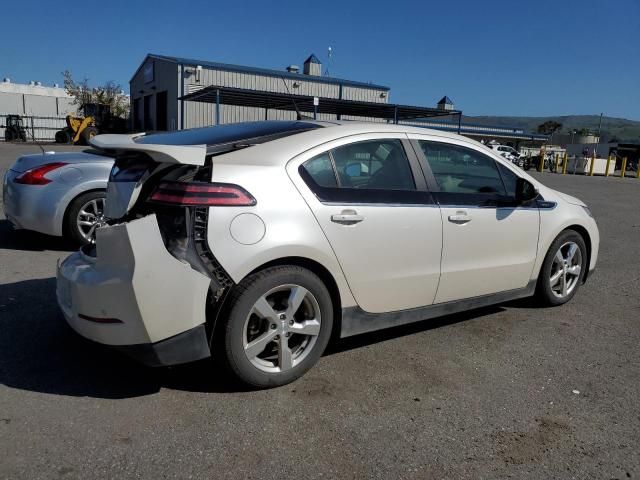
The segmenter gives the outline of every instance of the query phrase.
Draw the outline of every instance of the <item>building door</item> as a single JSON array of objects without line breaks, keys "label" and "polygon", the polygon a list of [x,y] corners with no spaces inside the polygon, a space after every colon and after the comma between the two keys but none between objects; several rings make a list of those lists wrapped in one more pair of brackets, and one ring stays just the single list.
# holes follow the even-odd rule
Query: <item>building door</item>
[{"label": "building door", "polygon": [[153,124],[151,113],[151,105],[152,95],[147,95],[143,97],[143,128],[146,132],[154,129]]},{"label": "building door", "polygon": [[163,91],[156,94],[156,130],[167,131],[167,91]]},{"label": "building door", "polygon": [[133,120],[133,129],[136,133],[143,129],[142,124],[142,113],[140,105],[141,98],[135,98],[133,104],[133,110],[132,114]]}]

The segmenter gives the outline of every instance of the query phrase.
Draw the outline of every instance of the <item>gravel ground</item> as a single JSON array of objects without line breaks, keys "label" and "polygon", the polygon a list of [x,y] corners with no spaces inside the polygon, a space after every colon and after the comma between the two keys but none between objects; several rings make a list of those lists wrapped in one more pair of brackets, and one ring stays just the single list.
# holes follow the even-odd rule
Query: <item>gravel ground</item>
[{"label": "gravel ground", "polygon": [[[147,370],[112,351],[80,339],[65,324],[55,304],[55,262],[73,249],[59,239],[12,231],[6,221],[0,220],[0,478],[282,478],[453,478],[466,479],[527,478],[638,478],[640,474],[640,299],[640,208],[640,180],[536,174],[548,185],[586,200],[598,221],[602,237],[598,270],[568,306],[539,310],[522,301],[349,339],[333,346],[316,367],[298,382],[275,390],[242,392],[208,361],[172,369]],[[22,152],[37,151],[37,146],[0,144],[0,175]]]}]

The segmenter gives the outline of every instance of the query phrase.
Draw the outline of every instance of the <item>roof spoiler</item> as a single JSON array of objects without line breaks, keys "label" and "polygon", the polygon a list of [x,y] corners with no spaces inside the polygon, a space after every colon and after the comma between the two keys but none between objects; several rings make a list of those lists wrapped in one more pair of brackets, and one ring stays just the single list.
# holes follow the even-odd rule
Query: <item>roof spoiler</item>
[{"label": "roof spoiler", "polygon": [[155,161],[159,163],[167,163],[193,165],[204,165],[207,149],[207,145],[179,145],[149,144],[137,143],[133,140],[140,137],[145,134],[105,134],[95,136],[90,142],[92,146],[102,150],[114,151],[116,153],[137,151],[142,152],[148,155]]}]

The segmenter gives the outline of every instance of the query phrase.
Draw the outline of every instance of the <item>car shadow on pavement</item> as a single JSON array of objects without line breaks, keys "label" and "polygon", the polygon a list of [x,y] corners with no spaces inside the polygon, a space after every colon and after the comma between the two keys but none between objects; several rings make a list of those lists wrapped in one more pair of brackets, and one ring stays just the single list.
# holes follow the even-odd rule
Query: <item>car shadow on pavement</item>
[{"label": "car shadow on pavement", "polygon": [[332,341],[326,351],[324,355],[330,355],[406,336],[451,325],[473,319],[497,313],[505,310],[499,305],[493,305],[472,310],[417,322],[358,335]]},{"label": "car shadow on pavement", "polygon": [[43,251],[47,250],[64,251],[72,251],[77,249],[78,247],[62,238],[29,231],[17,230],[13,228],[8,220],[0,220],[0,249],[5,249],[31,251]]},{"label": "car shadow on pavement", "polygon": [[[0,383],[12,388],[59,395],[114,399],[129,398],[153,394],[165,388],[194,392],[222,393],[243,391],[247,389],[235,381],[211,359],[169,368],[148,368],[110,348],[87,340],[78,335],[66,324],[55,300],[55,277],[43,279],[27,280],[0,286]],[[498,306],[494,306],[338,340],[331,343],[325,354],[330,355],[492,314],[503,310]]]},{"label": "car shadow on pavement", "polygon": [[215,392],[229,392],[244,390],[208,360],[171,368],[149,368],[141,365],[118,352],[105,346],[88,341],[75,333],[66,323],[57,305],[55,297],[55,277],[0,285],[0,383],[12,388],[59,395],[115,399],[136,397],[155,393],[164,388],[192,391]]}]

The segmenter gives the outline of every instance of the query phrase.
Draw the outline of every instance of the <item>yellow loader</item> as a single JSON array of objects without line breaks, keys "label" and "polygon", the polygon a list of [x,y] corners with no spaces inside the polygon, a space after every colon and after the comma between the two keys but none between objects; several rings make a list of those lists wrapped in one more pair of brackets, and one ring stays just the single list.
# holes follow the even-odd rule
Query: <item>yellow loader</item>
[{"label": "yellow loader", "polygon": [[55,139],[57,143],[69,143],[85,145],[89,145],[92,138],[99,133],[111,133],[111,115],[109,105],[93,103],[82,104],[80,109],[83,114],[82,118],[71,114],[66,116],[67,127],[55,133]]}]

